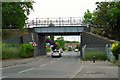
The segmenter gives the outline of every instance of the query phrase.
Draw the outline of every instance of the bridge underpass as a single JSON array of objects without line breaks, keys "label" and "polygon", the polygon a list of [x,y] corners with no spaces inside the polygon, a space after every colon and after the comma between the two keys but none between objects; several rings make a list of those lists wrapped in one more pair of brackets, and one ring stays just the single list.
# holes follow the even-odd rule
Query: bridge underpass
[{"label": "bridge underpass", "polygon": [[53,26],[55,27],[34,27],[28,31],[34,34],[33,35],[34,41],[36,41],[38,45],[36,48],[35,53],[36,56],[41,55],[46,55],[46,47],[44,46],[46,46],[45,42],[46,44],[45,36],[51,36],[49,35],[60,36],[65,36],[76,35],[81,36],[79,35],[83,32],[85,32],[85,30],[86,26],[59,26],[61,27],[57,26]]}]

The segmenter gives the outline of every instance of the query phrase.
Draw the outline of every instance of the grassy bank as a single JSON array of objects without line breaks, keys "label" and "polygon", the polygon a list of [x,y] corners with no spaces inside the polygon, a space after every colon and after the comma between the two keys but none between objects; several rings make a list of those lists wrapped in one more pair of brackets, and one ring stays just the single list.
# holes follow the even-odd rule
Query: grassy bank
[{"label": "grassy bank", "polygon": [[[22,45],[18,44],[12,44],[2,43],[2,60],[11,59],[17,59],[28,58],[33,57],[34,51],[34,46],[33,48],[32,44],[20,44]],[[49,52],[52,50],[50,48],[46,48],[48,53]]]},{"label": "grassy bank", "polygon": [[34,49],[32,45],[30,44],[20,44],[22,45],[18,44],[11,44],[3,43],[2,46],[2,58],[3,60],[7,59],[11,59],[22,58],[26,58],[33,57],[33,56],[34,52],[33,54]]},{"label": "grassy bank", "polygon": [[95,56],[95,60],[107,60],[107,54],[103,52],[99,52],[89,51],[90,52],[86,52],[85,55],[85,60],[93,60],[93,56]]}]

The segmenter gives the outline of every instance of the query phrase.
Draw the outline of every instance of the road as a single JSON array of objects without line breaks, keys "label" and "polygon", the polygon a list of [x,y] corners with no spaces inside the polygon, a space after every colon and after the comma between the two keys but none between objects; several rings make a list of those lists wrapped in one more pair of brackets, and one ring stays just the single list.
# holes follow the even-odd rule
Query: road
[{"label": "road", "polygon": [[64,52],[62,57],[60,58],[51,58],[51,56],[46,57],[42,58],[38,59],[40,60],[35,61],[25,64],[18,65],[13,67],[7,68],[3,68],[2,71],[2,76],[5,78],[74,78],[75,76],[81,68],[81,62],[79,56],[78,57],[79,53],[78,52],[74,52],[70,51],[72,52]]}]

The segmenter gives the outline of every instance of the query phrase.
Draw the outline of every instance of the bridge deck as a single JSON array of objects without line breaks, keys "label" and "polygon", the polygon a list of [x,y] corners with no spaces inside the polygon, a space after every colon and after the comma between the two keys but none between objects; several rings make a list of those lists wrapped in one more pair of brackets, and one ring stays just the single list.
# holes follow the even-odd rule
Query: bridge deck
[{"label": "bridge deck", "polygon": [[33,28],[33,32],[44,34],[52,34],[61,35],[65,34],[63,35],[67,35],[70,34],[68,35],[72,34],[70,35],[75,34],[73,35],[77,34],[77,35],[82,32],[84,32],[84,28],[87,26],[62,26],[58,27],[60,26],[56,26],[54,27],[35,27]]}]

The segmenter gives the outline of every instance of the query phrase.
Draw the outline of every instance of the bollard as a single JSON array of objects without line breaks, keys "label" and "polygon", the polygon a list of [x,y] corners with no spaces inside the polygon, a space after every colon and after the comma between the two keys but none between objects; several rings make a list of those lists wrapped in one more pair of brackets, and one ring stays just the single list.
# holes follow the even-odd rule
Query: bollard
[{"label": "bollard", "polygon": [[93,63],[95,63],[95,56],[93,56]]}]

